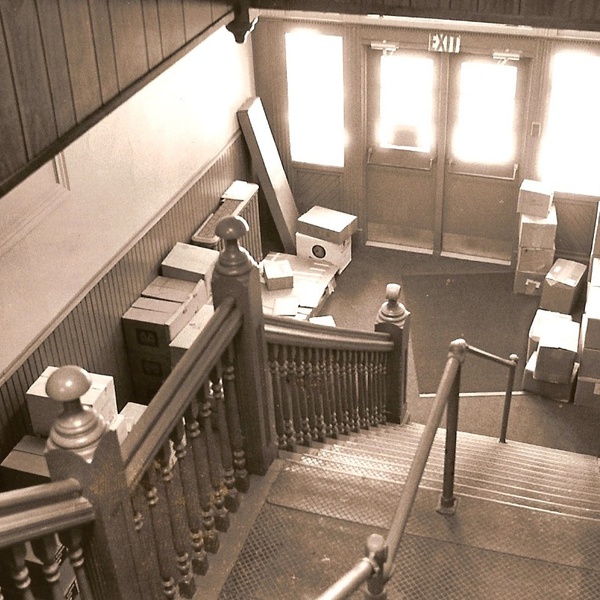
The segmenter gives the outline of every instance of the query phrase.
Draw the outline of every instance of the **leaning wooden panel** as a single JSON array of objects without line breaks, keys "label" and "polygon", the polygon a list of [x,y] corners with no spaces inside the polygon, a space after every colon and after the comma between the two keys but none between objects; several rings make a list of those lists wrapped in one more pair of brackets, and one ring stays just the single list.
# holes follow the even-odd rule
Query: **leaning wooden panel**
[{"label": "leaning wooden panel", "polygon": [[142,0],[142,5],[143,17],[146,35],[146,39],[148,63],[149,68],[151,69],[162,61],[163,55],[160,34],[160,27],[158,15],[158,9],[156,0]]},{"label": "leaning wooden panel", "polygon": [[4,29],[20,113],[27,153],[29,158],[37,156],[57,137],[55,120],[45,63],[41,35],[37,20],[35,0],[18,1],[12,0],[0,4]]},{"label": "leaning wooden panel", "polygon": [[176,1],[164,2],[158,2],[159,17],[161,36],[163,51],[165,57],[169,56],[175,52],[185,44],[185,37],[183,11],[181,0]]},{"label": "leaning wooden panel", "polygon": [[243,133],[251,154],[253,166],[256,171],[286,253],[295,254],[296,250],[295,236],[298,211],[277,149],[260,98],[254,97],[247,100],[237,112],[238,117]]},{"label": "leaning wooden panel", "polygon": [[185,26],[186,41],[189,41],[206,29],[212,24],[212,17],[211,2],[208,0],[183,0],[183,7]]}]

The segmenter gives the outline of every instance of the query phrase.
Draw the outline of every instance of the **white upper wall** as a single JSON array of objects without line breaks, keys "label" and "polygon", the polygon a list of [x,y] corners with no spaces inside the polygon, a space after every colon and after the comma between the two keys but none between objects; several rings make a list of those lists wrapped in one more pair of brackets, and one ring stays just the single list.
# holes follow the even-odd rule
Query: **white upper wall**
[{"label": "white upper wall", "polygon": [[[35,226],[0,256],[0,380],[27,350],[78,302],[136,240],[178,199],[188,186],[220,153],[239,129],[236,111],[247,98],[255,94],[250,43],[237,44],[231,34],[223,28],[215,33],[63,151],[70,192],[57,185],[47,192],[54,198],[43,217],[37,216]],[[46,192],[52,166],[50,162],[0,201],[0,224],[3,220],[3,206],[10,210],[12,219],[22,198],[32,198],[32,190]]]}]

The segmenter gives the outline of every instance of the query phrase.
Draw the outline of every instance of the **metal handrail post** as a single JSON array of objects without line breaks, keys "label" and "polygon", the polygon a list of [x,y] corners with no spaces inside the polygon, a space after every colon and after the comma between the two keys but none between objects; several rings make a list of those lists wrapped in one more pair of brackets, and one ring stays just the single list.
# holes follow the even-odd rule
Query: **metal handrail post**
[{"label": "metal handrail post", "polygon": [[454,487],[458,420],[459,407],[460,385],[461,365],[460,362],[450,392],[446,408],[446,418],[447,422],[446,431],[443,485],[442,493],[437,511],[442,514],[453,515],[455,512],[457,500],[454,494]]},{"label": "metal handrail post", "polygon": [[509,358],[512,363],[509,368],[509,373],[508,373],[503,412],[502,422],[499,443],[506,443],[506,437],[513,390],[516,370],[519,358],[516,354],[511,354]]}]

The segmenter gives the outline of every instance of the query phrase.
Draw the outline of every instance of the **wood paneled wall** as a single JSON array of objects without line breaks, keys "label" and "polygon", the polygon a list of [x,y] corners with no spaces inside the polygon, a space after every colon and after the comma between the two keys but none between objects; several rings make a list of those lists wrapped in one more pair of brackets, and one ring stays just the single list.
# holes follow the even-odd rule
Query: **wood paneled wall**
[{"label": "wood paneled wall", "polygon": [[0,138],[3,142],[0,157],[0,197],[4,194],[185,53],[231,17],[233,2],[215,0],[32,0],[0,0]]},{"label": "wood paneled wall", "polygon": [[46,367],[76,364],[91,372],[114,376],[119,408],[129,401],[135,401],[121,326],[121,316],[158,273],[160,263],[177,241],[187,242],[207,216],[215,209],[222,194],[235,179],[251,180],[250,159],[244,140],[238,135],[212,165],[156,225],[147,232],[56,328],[30,355],[0,389],[0,461],[20,439],[31,430],[29,417],[25,402],[25,392]]},{"label": "wood paneled wall", "polygon": [[369,14],[482,22],[590,31],[600,31],[600,2],[595,0],[425,0],[254,0],[249,3],[254,8],[299,11],[332,12],[346,14],[365,15]]}]

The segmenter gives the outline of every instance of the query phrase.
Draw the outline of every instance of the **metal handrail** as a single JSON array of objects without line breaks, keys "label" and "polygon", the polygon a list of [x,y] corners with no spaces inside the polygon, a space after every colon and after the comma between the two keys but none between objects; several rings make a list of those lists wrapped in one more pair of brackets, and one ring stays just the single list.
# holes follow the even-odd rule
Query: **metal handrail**
[{"label": "metal handrail", "polygon": [[503,422],[503,434],[500,441],[505,442],[507,416],[518,357],[514,354],[507,360],[469,345],[462,339],[457,339],[450,344],[448,356],[429,416],[414,457],[391,525],[385,540],[377,534],[371,535],[367,541],[366,556],[359,561],[342,577],[319,596],[316,600],[341,600],[346,598],[366,582],[368,587],[368,598],[383,598],[385,585],[392,575],[394,562],[411,512],[433,443],[445,409],[447,417],[443,488],[437,511],[443,514],[455,514],[456,500],[454,493],[454,478],[461,367],[467,352],[509,367],[509,375]]}]

